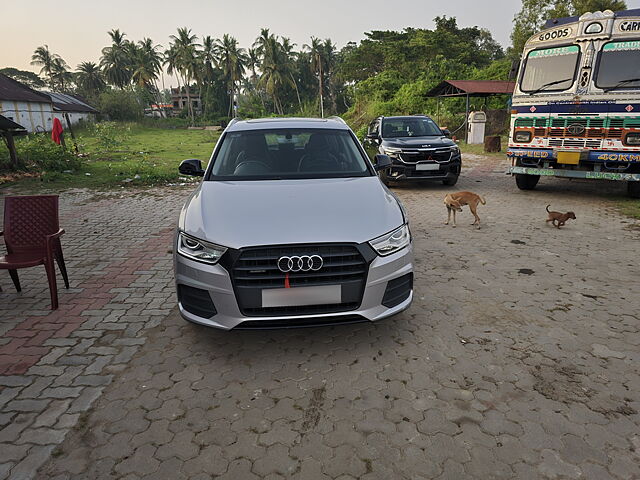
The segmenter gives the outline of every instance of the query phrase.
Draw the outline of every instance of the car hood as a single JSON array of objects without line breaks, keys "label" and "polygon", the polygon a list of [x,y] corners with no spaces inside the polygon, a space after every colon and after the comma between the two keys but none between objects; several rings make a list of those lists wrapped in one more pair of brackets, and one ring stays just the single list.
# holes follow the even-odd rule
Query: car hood
[{"label": "car hood", "polygon": [[259,245],[273,245],[293,243],[366,242],[404,224],[404,215],[398,200],[375,176],[353,178],[333,179],[246,181],[204,181],[188,200],[182,210],[179,221],[179,228],[196,237],[231,248],[237,248]]},{"label": "car hood", "polygon": [[434,148],[455,145],[455,142],[448,138],[443,136],[427,136],[425,137],[404,137],[388,139],[383,139],[383,146],[394,148]]}]

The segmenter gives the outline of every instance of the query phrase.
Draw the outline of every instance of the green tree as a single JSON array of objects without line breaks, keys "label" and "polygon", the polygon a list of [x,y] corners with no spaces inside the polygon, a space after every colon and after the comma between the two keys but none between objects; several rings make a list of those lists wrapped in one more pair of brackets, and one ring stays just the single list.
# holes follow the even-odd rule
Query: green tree
[{"label": "green tree", "polygon": [[618,11],[627,9],[626,2],[621,0],[572,0],[574,12],[573,10],[574,15],[581,15],[586,12],[605,11],[605,10]]},{"label": "green tree", "polygon": [[198,37],[190,32],[192,31],[185,27],[177,29],[177,35],[170,35],[172,41],[169,51],[169,56],[171,59],[171,68],[177,72],[182,76],[184,86],[187,97],[188,109],[192,125],[195,124],[194,111],[191,99],[190,84],[195,78],[199,71],[198,50],[199,45],[197,41]]},{"label": "green tree", "polygon": [[130,85],[132,76],[131,53],[130,42],[125,39],[125,34],[118,29],[114,29],[108,32],[113,44],[102,49],[102,56],[100,62],[106,80],[111,84],[121,89]]},{"label": "green tree", "polygon": [[216,45],[217,49],[218,63],[228,81],[230,99],[229,114],[231,117],[234,107],[234,100],[238,84],[244,75],[247,57],[244,49],[239,47],[237,40],[228,34],[224,34],[222,39],[217,40]]},{"label": "green tree", "polygon": [[30,71],[26,71],[11,67],[0,68],[0,73],[13,79],[34,89],[44,88],[47,84],[35,73]]},{"label": "green tree", "polygon": [[82,62],[77,66],[76,73],[76,84],[83,94],[94,97],[106,87],[106,84],[102,72],[97,64],[93,62]]},{"label": "green tree", "polygon": [[73,74],[69,70],[67,63],[60,57],[53,59],[51,70],[51,78],[53,82],[52,89],[54,90],[58,90],[63,92],[67,90],[70,85],[73,81]]},{"label": "green tree", "polygon": [[61,64],[57,63],[57,60],[61,60],[61,58],[58,54],[52,53],[49,49],[48,45],[42,45],[44,46],[37,47],[32,56],[31,61],[31,65],[41,66],[40,75],[46,75],[49,79],[49,84],[51,88],[54,88],[55,82],[53,77],[55,70],[60,68]]}]

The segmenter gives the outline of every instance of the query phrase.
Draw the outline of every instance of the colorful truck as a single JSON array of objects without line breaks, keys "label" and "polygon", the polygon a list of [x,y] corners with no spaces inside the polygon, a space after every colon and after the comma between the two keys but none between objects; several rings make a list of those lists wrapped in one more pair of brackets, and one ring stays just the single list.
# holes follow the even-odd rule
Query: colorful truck
[{"label": "colorful truck", "polygon": [[518,187],[523,190],[532,190],[543,176],[626,181],[629,195],[640,199],[640,9],[615,12],[607,11],[551,20],[546,23],[544,30],[531,37],[526,43],[513,97],[508,155],[512,162],[509,172],[514,175]]}]

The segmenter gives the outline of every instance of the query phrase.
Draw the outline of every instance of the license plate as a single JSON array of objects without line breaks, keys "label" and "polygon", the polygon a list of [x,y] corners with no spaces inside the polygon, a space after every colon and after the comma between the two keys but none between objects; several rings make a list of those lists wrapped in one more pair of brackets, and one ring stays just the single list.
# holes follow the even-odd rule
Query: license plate
[{"label": "license plate", "polygon": [[440,169],[440,165],[436,163],[419,163],[417,164],[416,165],[416,170],[419,171],[433,171],[438,170]]},{"label": "license plate", "polygon": [[580,152],[558,152],[558,156],[557,161],[558,163],[565,164],[578,165],[580,160],[581,154]]},{"label": "license plate", "polygon": [[309,305],[317,305],[338,304],[342,302],[342,294],[341,285],[327,285],[323,286],[301,287],[270,289],[262,289],[262,307],[306,306]]}]

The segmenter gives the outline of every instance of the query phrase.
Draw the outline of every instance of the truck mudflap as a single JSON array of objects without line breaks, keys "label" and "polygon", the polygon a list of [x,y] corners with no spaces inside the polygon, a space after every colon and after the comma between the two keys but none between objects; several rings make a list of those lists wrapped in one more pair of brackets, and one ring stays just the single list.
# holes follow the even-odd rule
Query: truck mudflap
[{"label": "truck mudflap", "polygon": [[640,173],[605,172],[599,171],[568,170],[547,168],[535,168],[519,166],[511,166],[506,174],[519,174],[543,176],[550,176],[570,178],[592,179],[620,181],[629,181],[633,182],[640,181]]}]

